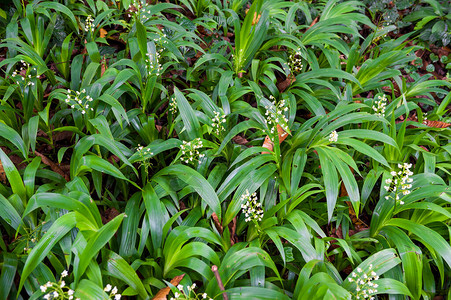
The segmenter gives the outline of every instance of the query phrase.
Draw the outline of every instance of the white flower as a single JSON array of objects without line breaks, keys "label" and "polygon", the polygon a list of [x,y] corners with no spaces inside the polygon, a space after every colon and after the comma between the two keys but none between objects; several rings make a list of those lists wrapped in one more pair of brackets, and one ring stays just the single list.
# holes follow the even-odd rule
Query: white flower
[{"label": "white flower", "polygon": [[61,288],[65,286],[65,281],[61,281],[60,288],[61,286]]},{"label": "white flower", "polygon": [[58,292],[56,291],[53,292],[53,297],[56,298],[59,296]]},{"label": "white flower", "polygon": [[112,289],[111,293],[114,295],[116,294],[118,290],[116,286]]},{"label": "white flower", "polygon": [[113,287],[109,284],[107,284],[104,289],[104,291],[109,292],[112,288]]},{"label": "white flower", "polygon": [[71,289],[69,289],[68,294],[69,295],[73,295],[74,293],[75,292]]},{"label": "white flower", "polygon": [[205,293],[203,293],[202,296],[203,299],[207,298],[207,294]]},{"label": "white flower", "polygon": [[389,173],[393,176],[396,176],[398,174],[394,171],[392,171]]},{"label": "white flower", "polygon": [[177,289],[182,290],[183,290],[183,285],[179,285],[181,284],[177,285]]},{"label": "white flower", "polygon": [[48,288],[44,285],[45,286],[40,286],[41,292],[45,292],[47,289]]},{"label": "white flower", "polygon": [[50,299],[50,294],[46,294],[46,296],[45,294],[43,298],[46,299]]},{"label": "white flower", "polygon": [[338,140],[338,135],[336,131],[334,130],[329,136],[329,141],[332,142],[337,142]]},{"label": "white flower", "polygon": [[116,300],[122,299],[121,298],[121,294],[116,294],[114,298]]},{"label": "white flower", "polygon": [[67,276],[68,276],[68,272],[69,271],[65,270],[61,273],[61,277],[63,278]]}]

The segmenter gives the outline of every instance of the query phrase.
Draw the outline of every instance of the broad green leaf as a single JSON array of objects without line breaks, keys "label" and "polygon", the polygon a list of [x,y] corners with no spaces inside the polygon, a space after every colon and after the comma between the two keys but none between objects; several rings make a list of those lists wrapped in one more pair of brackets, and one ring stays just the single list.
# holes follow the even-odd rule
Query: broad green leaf
[{"label": "broad green leaf", "polygon": [[177,177],[183,181],[195,190],[205,202],[209,205],[213,212],[215,212],[219,219],[221,219],[221,210],[220,203],[218,197],[216,193],[209,183],[204,177],[194,170],[184,165],[179,164],[177,165],[169,166],[159,171],[154,177],[171,175]]},{"label": "broad green leaf", "polygon": [[71,212],[64,215],[57,219],[39,241],[33,248],[27,257],[20,277],[20,281],[18,289],[18,293],[20,292],[27,278],[33,270],[37,267],[53,248],[58,241],[68,233],[71,229],[75,227],[76,223],[75,212]]},{"label": "broad green leaf", "polygon": [[74,272],[74,279],[75,283],[77,283],[86,270],[92,259],[97,256],[99,252],[111,239],[116,232],[120,225],[125,214],[120,214],[112,220],[102,227],[90,237],[85,248],[84,248],[82,253],[78,256],[79,262],[75,265]]}]

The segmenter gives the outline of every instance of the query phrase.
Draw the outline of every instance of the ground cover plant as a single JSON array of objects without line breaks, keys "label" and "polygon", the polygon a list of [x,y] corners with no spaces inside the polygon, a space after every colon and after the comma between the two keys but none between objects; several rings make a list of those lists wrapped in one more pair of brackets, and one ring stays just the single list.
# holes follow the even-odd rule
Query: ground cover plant
[{"label": "ground cover plant", "polygon": [[451,299],[451,194],[450,39],[449,1],[371,1],[191,0],[169,1],[119,0],[82,0],[35,1],[15,0],[0,5],[0,299],[413,299]]}]

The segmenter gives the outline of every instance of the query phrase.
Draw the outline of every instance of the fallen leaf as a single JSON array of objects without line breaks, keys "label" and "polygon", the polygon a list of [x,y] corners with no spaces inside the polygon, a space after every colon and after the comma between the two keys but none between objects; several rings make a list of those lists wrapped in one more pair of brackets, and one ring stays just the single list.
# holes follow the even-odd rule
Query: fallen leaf
[{"label": "fallen leaf", "polygon": [[254,12],[254,14],[252,24],[253,25],[257,24],[259,22],[261,15],[262,14],[258,14],[257,16],[257,12]]},{"label": "fallen leaf", "polygon": [[441,121],[436,121],[424,120],[423,123],[429,127],[440,128],[446,128],[451,126],[451,124],[450,123],[446,123]]},{"label": "fallen leaf", "polygon": [[277,87],[280,93],[281,93],[287,89],[290,85],[296,81],[296,79],[294,75],[290,73],[285,80],[277,84]]},{"label": "fallen leaf", "polygon": [[106,37],[108,32],[104,29],[102,28],[100,28],[100,38],[105,38]]},{"label": "fallen leaf", "polygon": [[223,228],[216,213],[214,212],[213,211],[212,216],[213,220],[216,228],[218,231],[221,236],[223,232]]},{"label": "fallen leaf", "polygon": [[[277,129],[279,138],[279,144],[280,144],[287,138],[288,134],[288,133],[284,131],[280,125],[277,125]],[[273,150],[273,143],[269,137],[270,136],[266,136],[263,144],[262,147],[264,147],[271,151]],[[262,152],[262,154],[269,154],[269,152]]]},{"label": "fallen leaf", "polygon": [[6,174],[2,165],[1,160],[0,163],[0,181],[4,183],[6,183]]},{"label": "fallen leaf", "polygon": [[[170,292],[170,287],[166,287],[158,291],[158,293],[154,296],[153,300],[165,300],[168,298],[166,297]],[[173,278],[170,282],[172,285],[177,286],[183,278],[185,275],[186,274],[182,274]]]},{"label": "fallen leaf", "polygon": [[37,151],[35,151],[35,155],[41,157],[43,163],[47,165],[51,168],[51,170],[61,175],[66,181],[70,181],[70,179],[69,177],[59,166],[44,155],[40,153]]}]

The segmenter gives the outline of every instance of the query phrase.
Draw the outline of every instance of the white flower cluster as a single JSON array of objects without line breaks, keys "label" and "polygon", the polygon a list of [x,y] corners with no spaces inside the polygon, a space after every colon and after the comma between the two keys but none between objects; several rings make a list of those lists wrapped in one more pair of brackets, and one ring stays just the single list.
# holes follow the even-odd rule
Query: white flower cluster
[{"label": "white flower cluster", "polygon": [[387,103],[387,99],[385,94],[381,96],[378,96],[373,105],[372,108],[377,116],[385,117],[385,111]]},{"label": "white flower cluster", "polygon": [[[151,15],[152,11],[151,13],[150,7],[148,10],[148,5],[146,1],[144,0],[133,0],[129,9],[131,13],[135,13],[138,19],[143,21],[144,22],[150,19]],[[131,14],[128,14],[128,17],[131,17]]]},{"label": "white flower cluster", "polygon": [[[19,72],[15,70],[14,72],[13,70],[12,76],[13,80],[18,84],[22,83],[26,86],[34,86],[35,84],[32,80],[33,78],[40,79],[40,76],[33,76],[30,74],[30,70],[36,70],[36,68],[34,67],[30,69],[30,64],[29,64],[23,60],[19,61],[22,65]],[[22,75],[23,71],[25,71],[25,75]],[[20,77],[20,80],[17,78]]]},{"label": "white flower cluster", "polygon": [[149,148],[146,149],[145,147],[139,144],[138,143],[138,147],[137,150],[140,155],[143,156],[147,154],[150,154],[152,156],[153,154]]},{"label": "white flower cluster", "polygon": [[177,288],[180,292],[181,293],[177,292],[174,293],[174,297],[171,297],[170,300],[177,300],[175,299],[183,300],[202,299],[213,300],[213,299],[209,297],[206,293],[198,294],[193,290],[196,288],[196,284],[194,283],[190,286],[186,286],[187,292],[188,290],[188,295],[186,295],[183,285],[178,285]]},{"label": "white flower cluster", "polygon": [[[68,287],[67,288],[65,281],[61,279],[68,276],[68,274],[67,270],[65,270],[61,273],[61,277],[58,283],[48,282],[40,287],[41,292],[46,293],[44,292],[48,292],[42,297],[47,300],[52,299],[67,299],[71,300],[74,299],[74,290],[73,290]],[[80,300],[80,298],[76,298],[75,300]]]},{"label": "white flower cluster", "polygon": [[241,205],[242,211],[245,215],[245,221],[248,222],[252,221],[257,222],[262,220],[264,212],[263,211],[262,206],[260,202],[257,202],[258,199],[256,193],[250,194],[248,190],[246,190],[246,192],[240,197],[241,202],[245,201],[247,202]]},{"label": "white flower cluster", "polygon": [[81,92],[79,91],[73,91],[69,89],[67,91],[67,97],[64,101],[73,108],[74,108],[78,110],[83,114],[87,114],[86,113],[89,109],[93,112],[93,108],[89,106],[91,105],[90,104],[93,100],[93,98],[88,95],[86,95],[86,91],[84,88]]},{"label": "white flower cluster", "polygon": [[338,134],[335,130],[331,132],[329,136],[329,141],[333,143],[338,141]]},{"label": "white flower cluster", "polygon": [[162,70],[163,70],[162,66],[160,62],[161,58],[161,54],[164,50],[164,44],[168,43],[167,42],[166,40],[167,34],[162,34],[164,35],[154,39],[153,40],[154,44],[155,42],[155,55],[152,53],[147,53],[146,55],[145,62],[145,66],[147,73],[148,76],[154,75],[158,76],[161,75]]},{"label": "white flower cluster", "polygon": [[[405,163],[403,164],[398,164],[399,171],[397,172],[393,170],[390,173],[393,177],[385,180],[386,185],[384,187],[387,192],[394,192],[396,201],[400,200],[399,199],[399,193],[400,191],[403,195],[407,195],[411,193],[410,189],[412,188],[413,179],[409,177],[414,174],[410,170],[413,164]],[[391,196],[384,197],[388,200]],[[401,205],[405,203],[401,200],[400,202]]]},{"label": "white flower cluster", "polygon": [[226,117],[225,115],[221,115],[220,112],[214,111],[214,115],[215,115],[212,119],[212,125],[211,125],[213,128],[215,133],[219,135],[221,133],[219,132],[225,131],[225,129],[223,125],[226,121]]},{"label": "white flower cluster", "polygon": [[280,126],[285,132],[289,132],[288,125],[288,120],[285,115],[284,113],[288,111],[288,107],[286,104],[285,100],[282,99],[279,103],[276,102],[274,97],[270,94],[269,99],[272,100],[273,107],[267,106],[265,106],[266,112],[265,114],[267,117],[266,121],[268,125],[272,125],[270,130],[273,135],[276,131],[277,125],[281,125]]},{"label": "white flower cluster", "polygon": [[151,166],[150,160],[154,154],[152,153],[150,149],[139,144],[138,145],[137,151],[140,156],[140,160],[139,161],[140,167],[144,167],[144,170],[148,176],[148,170]]},{"label": "white flower cluster", "polygon": [[376,272],[372,271],[373,267],[371,263],[369,267],[370,272],[367,275],[359,266],[356,270],[357,272],[352,272],[351,277],[348,278],[349,282],[355,282],[357,286],[356,289],[357,294],[353,296],[357,299],[365,299],[369,298],[369,300],[374,300],[373,294],[377,293],[378,284],[371,281],[380,279]]},{"label": "white flower cluster", "polygon": [[423,124],[427,124],[427,120],[428,120],[427,116],[427,112],[426,111],[423,115]]},{"label": "white flower cluster", "polygon": [[301,49],[299,48],[298,47],[297,51],[291,54],[288,59],[288,66],[289,66],[292,73],[299,73],[302,69],[303,68],[301,54]]},{"label": "white flower cluster", "polygon": [[113,287],[109,284],[107,284],[104,289],[105,292],[110,292],[109,297],[111,299],[117,300],[121,299],[121,294],[117,294],[118,290],[116,286]]},{"label": "white flower cluster", "polygon": [[159,49],[154,56],[151,52],[146,54],[145,64],[146,62],[145,67],[147,71],[147,75],[150,76],[154,74],[159,77],[161,70],[162,72],[162,67],[159,61],[160,59],[160,54],[163,50],[164,49]]},{"label": "white flower cluster", "polygon": [[86,32],[94,32],[95,28],[93,25],[94,20],[92,16],[90,15],[88,15],[86,19],[84,30]]},{"label": "white flower cluster", "polygon": [[199,158],[201,158],[205,156],[204,154],[199,154],[201,153],[197,150],[203,147],[203,143],[201,139],[197,138],[192,141],[189,142],[183,141],[183,143],[180,147],[182,152],[181,161],[187,163],[195,161]]},{"label": "white flower cluster", "polygon": [[176,96],[171,96],[169,100],[169,110],[172,114],[176,114],[177,112],[177,103],[175,97]]}]

